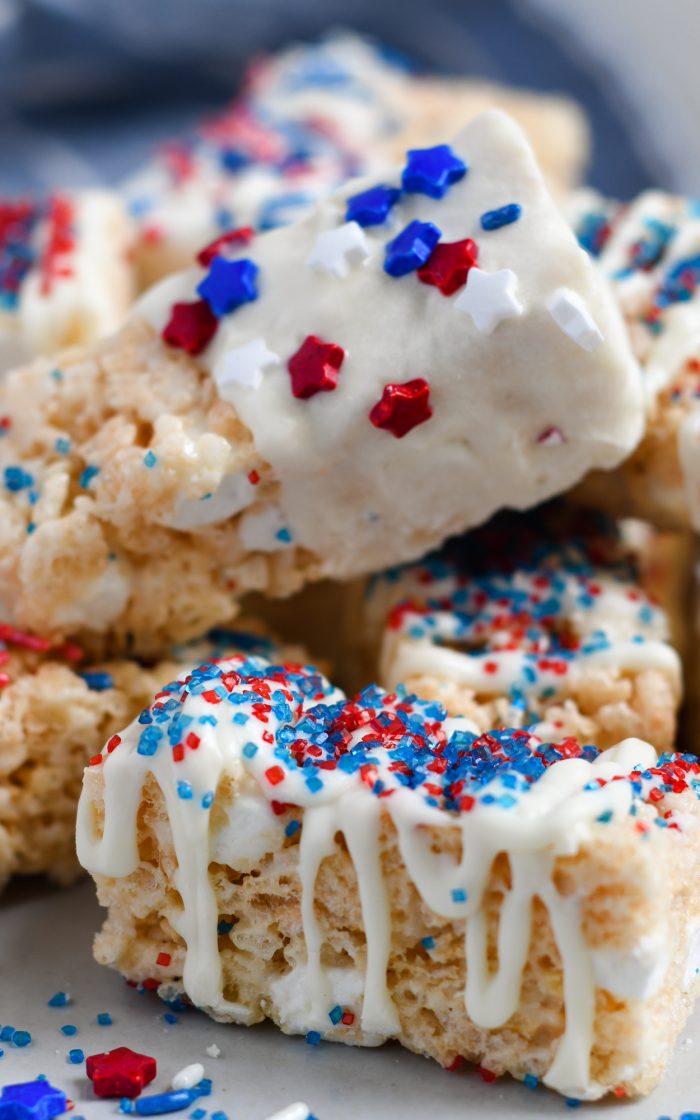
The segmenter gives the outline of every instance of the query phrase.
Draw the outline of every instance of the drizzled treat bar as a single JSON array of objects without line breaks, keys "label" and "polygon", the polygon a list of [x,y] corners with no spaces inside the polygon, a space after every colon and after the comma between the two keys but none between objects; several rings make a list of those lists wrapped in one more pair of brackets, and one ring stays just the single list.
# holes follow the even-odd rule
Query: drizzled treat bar
[{"label": "drizzled treat bar", "polygon": [[87,769],[78,820],[78,852],[110,913],[96,944],[96,957],[134,981],[158,980],[169,995],[178,991],[219,1020],[247,1024],[269,1016],[287,1032],[369,1046],[391,1038],[450,1067],[464,1057],[496,1075],[507,1072],[579,1099],[647,1092],[660,1077],[697,990],[698,871],[700,766],[695,756],[664,754],[635,738],[603,752],[570,739],[547,744],[525,729],[480,733],[463,717],[449,718],[439,703],[372,687],[349,701],[313,669],[271,665],[262,659],[237,657],[217,666],[206,664],[159,691],[151,705]]},{"label": "drizzled treat bar", "polygon": [[[681,660],[670,642],[669,616],[650,594],[658,569],[656,536],[640,541],[604,518],[578,515],[556,506],[528,515],[505,515],[418,563],[373,577],[366,590],[359,631],[370,658],[366,671],[390,689],[401,683],[422,697],[438,699],[450,713],[470,716],[484,732],[495,726],[526,726],[545,739],[571,736],[604,748],[630,736],[645,738],[660,750],[671,749],[676,737],[676,720],[681,688]],[[679,574],[673,565],[664,565],[659,590],[666,595]]]},{"label": "drizzled treat bar", "polygon": [[0,624],[0,863],[0,888],[11,875],[45,873],[52,879],[66,884],[80,873],[75,854],[75,812],[85,764],[148,703],[157,688],[186,667],[196,665],[202,658],[224,656],[243,649],[268,656],[303,657],[303,651],[288,647],[281,649],[252,620],[237,630],[215,630],[204,640],[174,649],[166,660],[146,666],[131,658],[112,659],[101,663],[90,663],[75,642],[55,646],[47,639]]},{"label": "drizzled treat bar", "polygon": [[435,136],[451,136],[479,112],[493,105],[506,109],[524,127],[552,189],[562,192],[576,184],[588,153],[588,137],[584,118],[576,105],[562,98],[513,91],[469,80],[418,77],[371,40],[342,31],[310,45],[298,45],[253,62],[244,79],[242,92],[225,111],[203,122],[194,135],[169,142],[126,185],[125,192],[138,229],[136,260],[141,285],[149,284],[175,270],[190,267],[202,246],[221,234],[247,225],[264,231],[297,220],[322,196],[352,176],[387,172],[409,147],[429,145]]},{"label": "drizzled treat bar", "polygon": [[96,190],[71,193],[57,193],[43,202],[0,199],[0,371],[21,363],[38,354],[50,354],[68,345],[89,343],[117,329],[123,322],[135,293],[132,261],[134,229],[123,202],[116,194]]},{"label": "drizzled treat bar", "polygon": [[572,220],[581,242],[608,277],[629,329],[630,339],[642,366],[647,415],[644,439],[635,453],[616,471],[604,476],[597,473],[587,480],[581,493],[587,502],[603,508],[644,517],[666,527],[700,529],[700,302],[697,295],[700,276],[700,212],[696,201],[655,191],[646,192],[626,207],[584,190],[569,203]]},{"label": "drizzled treat bar", "polygon": [[574,483],[593,467],[614,467],[633,447],[641,434],[642,402],[636,365],[602,277],[583,253],[551,200],[521,131],[495,110],[469,124],[454,143],[409,151],[404,167],[382,180],[351,183],[294,226],[255,237],[223,237],[203,253],[201,268],[169,278],[143,298],[128,329],[98,347],[12,373],[0,390],[0,407],[9,428],[0,448],[4,481],[0,535],[0,597],[19,623],[61,634],[104,635],[114,644],[154,652],[229,616],[246,589],[286,594],[314,577],[346,578],[414,557],[506,505],[526,508]]}]

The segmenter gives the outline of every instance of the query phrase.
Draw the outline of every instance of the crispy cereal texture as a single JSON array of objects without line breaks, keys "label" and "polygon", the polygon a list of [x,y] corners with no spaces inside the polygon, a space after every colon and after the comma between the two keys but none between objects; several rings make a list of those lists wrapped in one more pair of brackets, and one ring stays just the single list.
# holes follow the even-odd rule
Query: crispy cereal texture
[{"label": "crispy cereal texture", "polygon": [[[3,488],[0,500],[0,598],[20,625],[55,638],[73,635],[95,656],[124,651],[144,656],[162,656],[173,642],[184,642],[235,616],[239,597],[245,590],[262,589],[269,594],[287,594],[314,576],[314,559],[296,547],[265,554],[246,548],[240,538],[238,516],[189,532],[168,527],[178,498],[215,491],[225,474],[258,471],[256,510],[263,510],[274,498],[276,488],[231,405],[219,399],[213,379],[188,357],[168,348],[144,325],[137,322],[95,348],[66,352],[57,368],[42,361],[7,377],[2,405],[14,422],[0,449],[3,468],[22,471],[19,489]],[[143,467],[148,450],[158,459],[157,471]],[[35,484],[40,498],[33,503],[29,491]]]},{"label": "crispy cereal texture", "polygon": [[[632,817],[616,825],[599,825],[575,855],[558,857],[553,881],[561,895],[580,900],[584,941],[602,958],[631,956],[645,938],[663,938],[668,946],[670,965],[656,993],[644,999],[621,998],[598,986],[590,1073],[596,1082],[633,1096],[649,1092],[659,1081],[690,1010],[698,982],[694,972],[689,986],[684,979],[690,932],[700,917],[700,897],[694,887],[700,868],[700,829],[688,834],[654,828],[643,840]],[[517,1012],[501,1029],[480,1029],[467,1018],[464,1002],[464,923],[445,921],[427,908],[407,876],[390,823],[384,823],[381,840],[383,871],[390,890],[393,932],[388,978],[401,1025],[399,1040],[408,1048],[448,1066],[461,1056],[497,1074],[542,1075],[551,1063],[564,1023],[561,961],[545,907],[535,903],[531,945]],[[254,1022],[269,1016],[288,1034],[301,1031],[298,983],[285,984],[284,978],[305,962],[298,871],[298,834],[288,839],[280,826],[278,846],[256,857],[239,861],[235,867],[213,862],[208,871],[215,887],[220,918],[233,923],[232,931],[219,937],[225,996],[249,1006]],[[184,944],[176,931],[181,905],[175,884],[176,863],[165,809],[157,785],[150,779],[141,804],[139,831],[141,862],[137,871],[125,879],[98,878],[99,897],[110,913],[95,943],[95,957],[136,982],[156,977],[176,987],[183,967]],[[362,917],[353,864],[343,844],[322,863],[316,886],[316,914],[324,932],[323,963],[345,972],[346,1008],[356,1013],[353,1025],[330,1027],[326,1037],[354,1044],[373,1043],[359,1028],[365,953]],[[507,859],[500,855],[493,864],[486,900],[494,955],[498,912],[510,879]],[[244,790],[228,782],[216,795],[221,809]],[[441,830],[435,842],[454,854],[455,836]],[[678,807],[698,817],[696,797],[686,793]],[[163,950],[173,955],[169,967],[156,967],[156,956]],[[102,779],[96,768],[89,776],[97,799]],[[423,937],[433,937],[436,946],[428,953],[419,945]]]},{"label": "crispy cereal texture", "polygon": [[[101,750],[107,740],[134,719],[164,684],[182,675],[184,665],[198,663],[212,653],[231,653],[243,632],[232,632],[225,648],[214,650],[215,642],[207,640],[178,649],[171,658],[146,667],[132,658],[84,666],[89,673],[108,673],[113,686],[99,690],[91,689],[80,674],[83,669],[58,659],[24,652],[13,655],[8,667],[11,683],[0,690],[0,890],[11,876],[44,873],[57,882],[69,883],[82,873],[75,855],[75,814],[86,762]],[[289,661],[306,661],[306,652],[296,644],[274,648],[271,639],[268,654]],[[269,632],[255,620],[245,620],[245,633],[264,637]]]}]

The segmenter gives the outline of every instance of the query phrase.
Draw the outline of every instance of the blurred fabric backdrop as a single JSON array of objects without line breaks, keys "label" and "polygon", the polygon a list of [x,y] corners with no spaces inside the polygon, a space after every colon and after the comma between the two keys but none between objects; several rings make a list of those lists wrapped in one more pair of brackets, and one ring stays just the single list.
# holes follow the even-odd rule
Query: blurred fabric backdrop
[{"label": "blurred fabric backdrop", "polygon": [[345,26],[373,34],[422,69],[483,77],[538,89],[568,92],[584,104],[593,125],[595,147],[589,180],[605,192],[625,199],[649,184],[700,194],[700,164],[695,123],[700,115],[700,72],[695,59],[700,4],[691,0],[584,0],[583,4],[564,0],[0,0],[0,188],[1,192],[117,181],[134,169],[158,141],[187,131],[202,113],[224,104],[235,92],[244,65],[252,54],[275,48],[295,38],[311,38],[330,27]]}]

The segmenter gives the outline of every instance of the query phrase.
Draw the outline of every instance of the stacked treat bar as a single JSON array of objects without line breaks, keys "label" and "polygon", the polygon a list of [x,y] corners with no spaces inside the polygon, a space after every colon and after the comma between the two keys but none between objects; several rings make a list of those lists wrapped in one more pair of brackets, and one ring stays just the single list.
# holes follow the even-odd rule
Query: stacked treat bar
[{"label": "stacked treat bar", "polygon": [[[647,1093],[662,1075],[698,990],[700,762],[679,749],[678,716],[691,633],[688,540],[660,531],[696,523],[696,218],[685,201],[648,196],[629,209],[583,195],[564,219],[522,129],[499,109],[474,110],[513,95],[411,77],[362,41],[343,37],[260,64],[239,102],[190,142],[162,155],[129,186],[137,272],[164,278],[140,298],[118,331],[14,370],[0,384],[0,599],[3,603],[0,782],[0,874],[44,870],[62,880],[76,872],[69,845],[84,762],[76,851],[109,911],[95,954],[134,982],[157,981],[218,1019],[247,1025],[269,1016],[285,1031],[370,1046],[391,1038],[450,1067],[463,1058],[579,1099]],[[515,101],[551,184],[568,185],[581,152],[581,121],[566,104]],[[307,642],[333,654],[345,691],[308,661]],[[276,639],[274,598],[299,593]]]}]

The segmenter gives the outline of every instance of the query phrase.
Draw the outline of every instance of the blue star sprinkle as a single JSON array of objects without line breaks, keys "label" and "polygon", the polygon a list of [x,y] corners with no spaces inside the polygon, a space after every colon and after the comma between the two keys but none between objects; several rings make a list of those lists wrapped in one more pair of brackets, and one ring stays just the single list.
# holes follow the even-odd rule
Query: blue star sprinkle
[{"label": "blue star sprinkle", "polygon": [[380,225],[385,222],[390,212],[399,199],[402,192],[397,188],[379,185],[352,196],[347,200],[346,213],[346,222],[354,221],[363,227]]},{"label": "blue star sprinkle", "polygon": [[468,166],[452,150],[449,145],[443,144],[430,148],[408,150],[407,155],[407,163],[402,175],[402,185],[406,192],[425,194],[436,199],[443,198],[449,187],[460,180],[467,174]]},{"label": "blue star sprinkle", "polygon": [[397,278],[416,270],[428,260],[441,236],[441,232],[433,223],[414,220],[391,241],[386,245],[384,269],[390,276]]},{"label": "blue star sprinkle", "polygon": [[37,1080],[30,1082],[5,1086],[0,1094],[0,1120],[48,1120],[65,1112],[67,1103],[66,1094],[53,1086],[48,1081]]},{"label": "blue star sprinkle", "polygon": [[231,313],[244,303],[256,300],[258,296],[256,279],[259,267],[251,260],[247,258],[231,261],[217,255],[212,261],[207,275],[197,288],[198,293],[208,304],[212,312],[219,317]]}]

